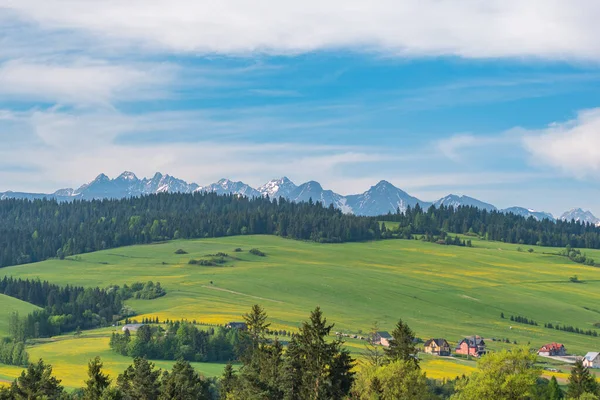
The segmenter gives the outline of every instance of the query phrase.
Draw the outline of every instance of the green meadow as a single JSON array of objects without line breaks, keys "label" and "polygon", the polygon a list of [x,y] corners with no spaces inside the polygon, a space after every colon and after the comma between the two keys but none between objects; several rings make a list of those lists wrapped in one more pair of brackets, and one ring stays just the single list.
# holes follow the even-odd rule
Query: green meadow
[{"label": "green meadow", "polygon": [[[222,324],[229,321],[239,321],[252,304],[259,303],[267,310],[274,328],[294,330],[318,304],[337,331],[365,335],[376,321],[381,329],[391,331],[399,318],[406,320],[420,338],[444,337],[453,344],[464,336],[477,334],[487,338],[505,338],[535,347],[554,341],[565,343],[568,353],[579,354],[600,350],[600,338],[546,329],[544,323],[571,325],[586,330],[600,322],[600,268],[577,264],[555,254],[559,249],[525,246],[520,252],[517,245],[473,240],[473,248],[446,246],[413,240],[389,240],[365,243],[321,244],[289,240],[271,236],[240,236],[127,247],[86,254],[63,260],[55,260],[3,269],[4,274],[24,278],[37,278],[55,283],[102,287],[139,281],[159,281],[167,291],[167,296],[153,300],[132,300],[127,303],[136,310],[140,318],[147,316]],[[108,347],[109,330],[85,332],[81,339],[70,335],[35,345],[28,350],[32,359],[41,357],[53,364],[58,375],[71,387],[79,386],[85,377],[85,363],[95,355],[101,355],[111,373],[121,372],[131,361],[110,351]],[[472,371],[474,365],[457,360],[425,359],[424,368],[432,377],[451,377]],[[0,328],[6,333],[6,320],[10,310],[17,309],[23,315],[35,307],[8,297],[1,297]],[[189,265],[189,259],[200,259],[219,252],[229,253],[228,263],[218,266]],[[218,375],[223,367],[218,364],[196,364],[199,370],[210,376]],[[511,314],[536,320],[540,326],[523,325],[509,321]],[[1,367],[0,375],[8,379],[19,372],[17,368]],[[347,343],[355,355],[361,352],[362,342],[354,341]],[[247,252],[255,247],[267,254],[265,258]],[[600,261],[600,250],[586,253]],[[571,283],[569,277],[577,276],[582,283]],[[167,367],[171,363],[157,362],[158,366]],[[174,254],[179,249],[185,250],[188,254]]]}]

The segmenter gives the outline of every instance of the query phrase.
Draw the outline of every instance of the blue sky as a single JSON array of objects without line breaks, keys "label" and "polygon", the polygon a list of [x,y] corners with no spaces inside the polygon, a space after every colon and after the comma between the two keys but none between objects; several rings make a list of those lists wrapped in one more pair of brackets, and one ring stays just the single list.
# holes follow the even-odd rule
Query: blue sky
[{"label": "blue sky", "polygon": [[342,194],[362,192],[383,178],[426,201],[451,193],[466,194],[502,207],[517,205],[559,214],[569,208],[582,207],[600,214],[598,175],[600,163],[600,45],[598,41],[600,6],[596,1],[480,1],[444,2],[431,0],[323,1],[193,2],[182,0],[122,1],[61,0],[0,0],[0,190],[45,191],[82,184],[102,172],[114,177],[126,169],[145,177],[159,171],[205,185],[225,176],[257,186],[270,179],[286,175],[297,183],[313,179]]}]

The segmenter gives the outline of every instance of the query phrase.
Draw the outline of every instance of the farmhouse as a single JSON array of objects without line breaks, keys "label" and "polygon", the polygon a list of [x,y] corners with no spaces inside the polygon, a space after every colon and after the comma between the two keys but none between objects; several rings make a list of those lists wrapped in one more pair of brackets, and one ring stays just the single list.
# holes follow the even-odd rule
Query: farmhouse
[{"label": "farmhouse", "polygon": [[548,344],[541,347],[538,352],[538,355],[543,356],[565,356],[566,354],[566,350],[563,344],[553,342],[553,343]]},{"label": "farmhouse", "polygon": [[135,332],[142,326],[146,324],[127,324],[123,326],[122,330],[124,333],[127,329],[131,334],[131,332]]},{"label": "farmhouse", "polygon": [[226,328],[231,329],[237,329],[242,331],[246,331],[247,330],[247,326],[246,323],[240,322],[228,322],[230,323],[226,324]]},{"label": "farmhouse", "polygon": [[600,368],[600,353],[598,352],[591,352],[587,353],[583,360],[583,365],[588,368]]},{"label": "farmhouse", "polygon": [[376,344],[381,345],[385,347],[389,347],[390,345],[390,341],[393,337],[386,331],[382,331],[380,332],[376,332],[374,338],[374,344]]},{"label": "farmhouse", "polygon": [[458,344],[455,350],[456,354],[468,355],[470,356],[479,357],[486,354],[486,345],[483,339],[479,336],[471,336],[461,340]]},{"label": "farmhouse", "polygon": [[431,354],[441,356],[449,356],[451,353],[451,349],[449,343],[444,339],[431,339],[426,341],[424,345],[424,353]]}]

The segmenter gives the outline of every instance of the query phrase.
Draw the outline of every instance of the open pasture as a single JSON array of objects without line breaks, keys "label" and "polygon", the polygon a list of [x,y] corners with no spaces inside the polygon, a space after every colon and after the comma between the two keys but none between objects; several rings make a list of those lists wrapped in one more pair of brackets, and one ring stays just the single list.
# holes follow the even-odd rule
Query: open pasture
[{"label": "open pasture", "polygon": [[[271,236],[242,236],[127,247],[81,255],[69,260],[55,260],[3,269],[4,274],[24,278],[39,278],[54,283],[102,287],[148,280],[159,281],[167,291],[167,296],[153,300],[133,300],[127,301],[140,315],[173,319],[185,319],[219,324],[238,319],[256,302],[265,307],[275,328],[294,330],[318,304],[323,310],[329,321],[336,324],[334,331],[366,334],[376,320],[381,330],[391,331],[398,318],[406,320],[420,338],[442,337],[454,344],[462,337],[475,334],[488,338],[504,338],[534,347],[553,341],[564,343],[569,353],[582,354],[600,349],[599,338],[543,328],[545,323],[570,325],[587,330],[600,321],[600,269],[574,263],[563,257],[551,254],[559,249],[533,247],[535,252],[517,251],[518,245],[473,240],[473,248],[437,245],[414,240],[391,240],[365,243],[323,244],[288,240]],[[120,371],[131,361],[108,350],[108,338],[84,337],[68,353],[60,349],[60,342],[36,346],[30,349],[31,358],[43,357],[53,364],[60,375],[68,376],[74,364],[82,366],[96,353],[105,358],[111,371]],[[218,266],[190,265],[189,259],[199,259],[219,252],[227,253],[232,257],[226,264]],[[437,366],[442,360],[432,360],[424,365],[433,377],[452,375],[471,367],[460,365],[447,372]],[[510,315],[518,315],[538,321],[539,327],[509,322]],[[266,253],[266,257],[254,256],[247,251],[255,247]],[[600,251],[585,251],[591,256],[600,259]],[[568,279],[576,274],[583,283],[573,283]],[[184,249],[188,254],[175,254],[178,249]],[[7,375],[1,368],[0,375]]]}]

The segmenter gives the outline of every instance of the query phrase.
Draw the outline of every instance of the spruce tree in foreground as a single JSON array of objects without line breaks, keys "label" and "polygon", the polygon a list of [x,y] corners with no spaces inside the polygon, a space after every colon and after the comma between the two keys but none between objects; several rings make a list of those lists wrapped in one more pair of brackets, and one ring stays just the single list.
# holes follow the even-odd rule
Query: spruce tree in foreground
[{"label": "spruce tree in foreground", "polygon": [[573,366],[568,382],[568,388],[567,392],[568,398],[576,399],[587,393],[597,395],[599,390],[598,383],[594,376],[590,373],[589,369],[584,366],[582,360],[578,360]]},{"label": "spruce tree in foreground", "polygon": [[8,392],[10,394],[8,398],[16,400],[45,399],[51,400],[60,398],[64,392],[63,388],[60,384],[61,381],[52,375],[52,367],[46,364],[40,359],[37,363],[33,363],[28,366],[27,370],[22,372],[20,377],[13,382]]},{"label": "spruce tree in foreground", "polygon": [[552,376],[548,388],[548,399],[551,400],[560,400],[564,399],[564,394],[562,390],[559,385],[555,376]]},{"label": "spruce tree in foreground", "polygon": [[144,358],[136,358],[133,365],[129,366],[117,379],[117,386],[123,393],[125,397],[134,400],[157,400],[160,392],[160,386],[159,377],[161,373],[160,370],[155,370],[155,365]]},{"label": "spruce tree in foreground", "polygon": [[221,394],[227,394],[227,398],[236,399],[281,399],[283,395],[281,381],[281,370],[283,362],[283,347],[277,339],[271,344],[267,339],[267,332],[270,325],[267,321],[268,317],[263,308],[258,305],[254,305],[250,313],[243,316],[248,330],[242,333],[241,360],[243,364],[238,375],[234,377],[232,368],[228,366],[224,374],[221,384]]},{"label": "spruce tree in foreground", "polygon": [[389,361],[409,361],[414,363],[418,366],[417,350],[415,342],[415,337],[414,333],[408,325],[400,319],[392,333],[392,338],[389,342],[389,347],[385,349],[384,348],[385,354]]},{"label": "spruce tree in foreground", "polygon": [[291,386],[286,385],[285,394],[285,399],[302,399],[319,400],[344,398],[350,392],[354,379],[354,374],[352,370],[354,362],[348,351],[342,348],[343,341],[336,339],[332,341],[327,340],[334,325],[328,325],[321,310],[318,306],[311,314],[309,321],[303,323],[299,333],[292,338],[286,357],[286,370],[284,374]]},{"label": "spruce tree in foreground", "polygon": [[102,395],[106,389],[110,386],[111,380],[107,375],[102,373],[103,364],[98,356],[88,363],[88,375],[89,379],[85,382],[86,386],[84,390],[84,394],[83,398],[86,400],[98,400],[102,398]]},{"label": "spruce tree in foreground", "polygon": [[159,398],[161,400],[210,400],[209,383],[203,380],[200,376],[187,361],[179,361],[173,365],[171,373],[165,372],[162,379],[161,392]]}]

